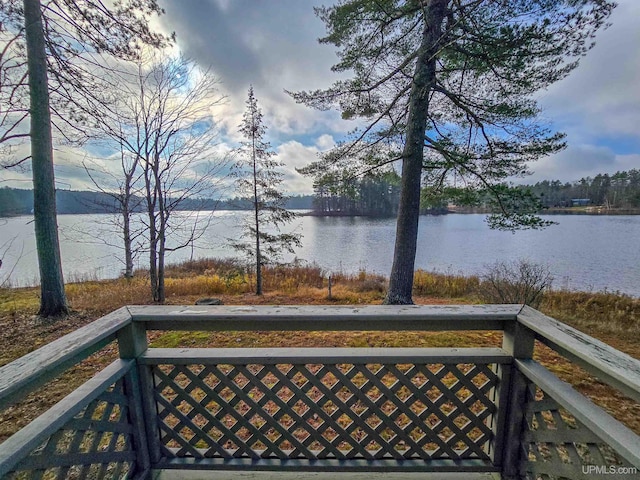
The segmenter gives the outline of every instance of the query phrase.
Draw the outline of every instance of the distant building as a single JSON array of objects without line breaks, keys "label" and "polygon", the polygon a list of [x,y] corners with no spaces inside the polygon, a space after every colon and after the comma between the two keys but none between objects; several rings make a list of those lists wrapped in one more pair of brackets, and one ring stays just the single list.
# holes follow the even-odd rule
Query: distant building
[{"label": "distant building", "polygon": [[591,200],[587,198],[585,199],[571,199],[571,206],[575,207],[580,206],[588,206],[591,202]]}]

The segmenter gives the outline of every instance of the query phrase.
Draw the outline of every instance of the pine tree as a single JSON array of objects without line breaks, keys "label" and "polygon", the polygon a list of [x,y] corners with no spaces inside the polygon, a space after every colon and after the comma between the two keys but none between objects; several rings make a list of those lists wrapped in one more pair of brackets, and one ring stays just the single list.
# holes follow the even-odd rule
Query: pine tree
[{"label": "pine tree", "polygon": [[241,240],[233,243],[233,247],[249,258],[255,264],[256,280],[256,295],[262,295],[263,289],[262,266],[280,260],[284,250],[294,254],[294,248],[301,246],[301,234],[281,232],[281,228],[295,219],[296,215],[284,208],[286,198],[280,190],[284,175],[278,170],[283,164],[274,159],[275,153],[268,142],[264,140],[266,129],[263,123],[263,117],[252,87],[249,88],[245,112],[239,130],[246,140],[241,144],[239,159],[236,164],[236,173],[238,177],[236,186],[241,197],[251,199],[253,214],[246,222]]},{"label": "pine tree", "polygon": [[337,108],[344,118],[360,118],[363,127],[317,162],[311,170],[320,173],[341,164],[347,164],[357,173],[398,161],[402,161],[402,179],[394,257],[386,304],[411,304],[421,190],[425,181],[444,182],[455,177],[467,185],[480,187],[491,193],[501,214],[490,218],[490,224],[499,228],[539,227],[545,225],[533,212],[538,203],[517,189],[504,187],[509,178],[527,173],[527,164],[565,147],[563,135],[550,130],[540,118],[535,95],[568,74],[593,44],[594,35],[606,22],[615,4],[606,0],[340,0],[335,6],[318,8],[316,12],[326,24],[328,33],[320,41],[338,47],[339,62],[332,69],[346,75],[329,89],[291,94],[297,101],[319,109]]}]

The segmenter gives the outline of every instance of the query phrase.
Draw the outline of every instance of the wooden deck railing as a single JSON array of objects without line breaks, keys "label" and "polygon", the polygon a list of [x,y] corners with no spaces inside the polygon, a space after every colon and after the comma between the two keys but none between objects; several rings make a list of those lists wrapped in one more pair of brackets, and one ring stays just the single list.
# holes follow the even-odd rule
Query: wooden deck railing
[{"label": "wooden deck railing", "polygon": [[[479,306],[389,306],[127,307],[116,311],[44,347],[0,368],[0,407],[9,406],[115,339],[121,358],[0,445],[0,478],[151,478],[153,473],[172,469],[225,470],[425,471],[498,472],[504,479],[640,478],[640,437],[532,359],[536,339],[640,403],[640,362],[531,308],[514,305]],[[288,331],[438,331],[503,330],[503,348],[325,348],[297,348],[179,349],[147,348],[147,330]]]}]

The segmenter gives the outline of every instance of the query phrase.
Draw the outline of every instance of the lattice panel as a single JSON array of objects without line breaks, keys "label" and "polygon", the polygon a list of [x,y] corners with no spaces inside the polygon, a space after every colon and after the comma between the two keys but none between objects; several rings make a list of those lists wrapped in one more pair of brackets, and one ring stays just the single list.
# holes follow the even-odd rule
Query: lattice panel
[{"label": "lattice panel", "polygon": [[129,403],[124,391],[122,378],[95,400],[88,404],[85,408],[26,457],[7,478],[14,480],[31,479],[57,480],[62,479],[117,479],[128,478],[133,472],[133,463],[135,459],[133,444],[133,428],[129,419]]},{"label": "lattice panel", "polygon": [[626,472],[632,472],[630,465],[623,460],[605,443],[576,419],[570,412],[558,405],[556,401],[532,383],[528,389],[528,399],[526,413],[526,422],[523,442],[525,459],[523,467],[528,479],[535,480],[596,479],[609,479],[638,478],[634,475],[626,476]]},{"label": "lattice panel", "polygon": [[490,461],[489,446],[493,438],[492,423],[496,407],[494,400],[499,380],[497,365],[466,364],[400,365],[361,364],[319,365],[279,364],[275,365],[162,365],[153,367],[161,442],[165,457],[280,459],[415,459],[428,461],[436,459],[462,460],[475,459]]}]

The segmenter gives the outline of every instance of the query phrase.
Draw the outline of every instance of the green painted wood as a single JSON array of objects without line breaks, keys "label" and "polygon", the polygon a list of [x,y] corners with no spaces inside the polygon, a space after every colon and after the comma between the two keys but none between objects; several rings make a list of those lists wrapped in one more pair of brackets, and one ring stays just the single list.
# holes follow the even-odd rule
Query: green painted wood
[{"label": "green painted wood", "polygon": [[[498,385],[498,376],[485,364],[443,363],[441,358],[429,367],[403,358],[401,369],[395,363],[382,365],[377,357],[371,357],[366,365],[343,361],[337,364],[283,364],[279,359],[257,366],[223,364],[205,367],[198,363],[195,369],[184,366],[165,367],[153,369],[157,379],[154,396],[158,404],[158,419],[165,456],[171,456],[169,445],[181,446],[173,455],[180,457],[211,458],[277,458],[285,464],[292,459],[302,458],[320,460],[333,457],[338,460],[378,459],[391,458],[401,460],[418,458],[425,462],[445,458],[460,460],[479,458],[489,461],[488,445],[494,435],[489,424],[497,408],[488,396]],[[239,449],[231,453],[224,450],[227,440]],[[280,438],[275,442],[266,432],[276,432]],[[281,447],[286,441],[291,447]]]},{"label": "green painted wood", "polygon": [[520,323],[516,322],[511,322],[505,325],[503,336],[503,341],[502,348],[506,353],[515,358],[532,358],[535,344],[535,336],[532,331]]},{"label": "green painted wood", "polygon": [[428,462],[421,460],[395,460],[391,459],[371,460],[359,460],[355,459],[343,460],[326,459],[322,460],[313,460],[293,459],[283,462],[279,460],[269,459],[254,460],[250,459],[232,459],[228,460],[214,459],[173,458],[159,462],[153,469],[228,470],[283,471],[313,471],[346,472],[364,471],[373,472],[409,472],[413,471],[422,472],[438,471],[443,472],[495,472],[500,471],[488,462],[475,459],[467,459],[460,461],[441,459]]},{"label": "green painted wood", "polygon": [[250,348],[179,348],[175,349],[159,348],[150,348],[138,358],[139,364],[167,364],[178,365],[201,364],[205,365],[226,364],[234,365],[287,363],[296,364],[311,364],[316,363],[329,364],[352,363],[382,363],[386,364],[397,363],[497,363],[502,364],[511,363],[512,357],[497,348]]},{"label": "green painted wood", "polygon": [[510,381],[508,387],[504,389],[507,396],[506,404],[502,408],[500,414],[505,416],[505,427],[501,438],[502,446],[501,458],[498,459],[497,465],[502,466],[503,479],[508,479],[521,480],[519,468],[523,450],[521,438],[525,428],[525,417],[524,406],[526,405],[527,395],[526,397],[528,383],[524,375],[513,366],[510,372]]},{"label": "green painted wood", "polygon": [[160,430],[158,423],[158,412],[156,402],[154,398],[155,384],[151,367],[140,363],[140,359],[138,359],[138,376],[142,394],[141,403],[143,411],[143,417],[145,428],[147,435],[147,446],[149,454],[150,463],[153,465],[160,461],[161,457]]},{"label": "green painted wood", "polygon": [[125,390],[129,398],[130,409],[130,419],[132,423],[134,449],[136,453],[135,464],[135,472],[141,472],[148,471],[151,467],[148,440],[148,436],[145,423],[143,400],[145,393],[144,389],[139,378],[137,367],[134,366],[124,377],[124,382]]},{"label": "green painted wood", "polygon": [[135,362],[131,360],[117,360],[55,405],[42,415],[2,443],[0,450],[0,479],[8,473],[34,449],[68,422],[88,404],[99,396],[111,385],[126,374],[133,366]]},{"label": "green painted wood", "polygon": [[146,323],[149,330],[206,330],[219,331],[224,330],[239,331],[244,330],[285,331],[390,331],[425,330],[432,331],[455,330],[502,330],[505,323],[514,321],[522,307],[518,305],[492,305],[382,306],[369,306],[179,306],[143,306],[129,307],[133,321]]},{"label": "green painted wood", "polygon": [[561,354],[636,401],[640,403],[640,361],[615,349],[607,344],[587,335],[540,312],[529,307],[524,307],[522,311],[518,316],[518,322],[534,332],[538,340]]},{"label": "green painted wood", "polygon": [[[30,457],[20,464],[21,469],[31,469],[36,470],[59,467],[68,467],[76,465],[80,465],[87,461],[87,454],[73,453],[75,454],[61,454],[53,456],[41,457],[43,456]],[[121,452],[115,451],[96,452],[92,456],[93,463],[102,464],[128,462],[135,462],[136,458],[136,452],[130,451],[125,451]]]},{"label": "green painted wood", "polygon": [[572,414],[580,422],[605,443],[612,447],[619,455],[635,467],[640,468],[640,437],[621,423],[612,417],[601,408],[579,393],[568,384],[562,381],[538,363],[532,360],[516,360],[516,367],[531,381],[557,402],[561,406]]},{"label": "green painted wood", "polygon": [[127,308],[123,307],[71,333],[0,368],[0,410],[18,401],[41,385],[54,378],[67,369],[114,340],[117,332],[131,321]]},{"label": "green painted wood", "polygon": [[506,439],[506,433],[509,420],[507,416],[509,409],[510,393],[512,378],[513,364],[496,364],[493,366],[496,375],[499,379],[498,386],[493,389],[489,397],[495,405],[496,411],[492,418],[491,427],[493,434],[493,438],[489,448],[490,457],[495,465],[502,465]]},{"label": "green painted wood", "polygon": [[120,358],[135,358],[142,354],[148,347],[148,342],[145,325],[141,323],[130,322],[117,331],[117,338]]}]

